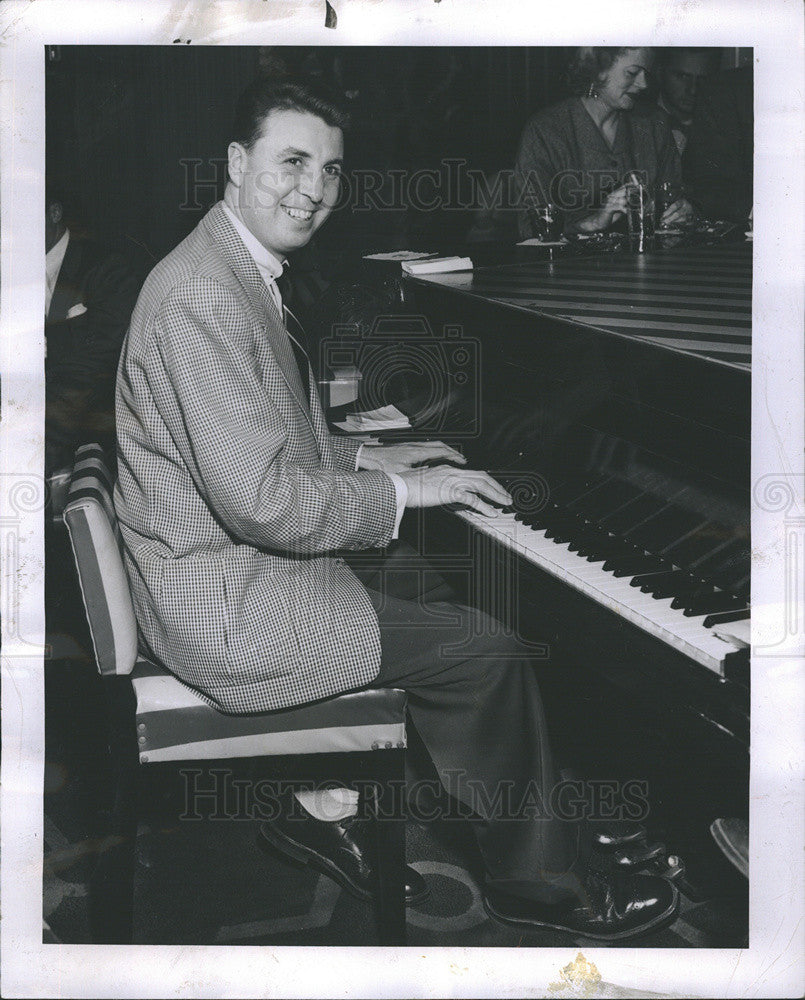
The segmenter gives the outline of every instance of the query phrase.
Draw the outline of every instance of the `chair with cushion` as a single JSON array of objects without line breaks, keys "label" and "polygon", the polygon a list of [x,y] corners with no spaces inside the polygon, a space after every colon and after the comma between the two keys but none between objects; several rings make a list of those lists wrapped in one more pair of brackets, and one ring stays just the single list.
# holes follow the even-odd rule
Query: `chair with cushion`
[{"label": "chair with cushion", "polygon": [[406,693],[398,690],[364,690],[291,709],[241,716],[221,714],[168,671],[139,655],[137,628],[111,495],[113,486],[100,446],[87,444],[77,451],[64,517],[69,533],[98,669],[104,679],[109,710],[109,744],[115,789],[110,835],[100,854],[91,889],[91,915],[95,939],[106,943],[131,941],[133,926],[134,847],[137,825],[138,786],[142,768],[210,760],[261,758],[291,758],[314,776],[336,764],[346,768],[338,776],[347,782],[359,780],[376,791],[370,797],[377,814],[377,878],[376,901],[380,943],[405,943],[404,872],[404,828],[398,809],[387,808],[404,779]]}]

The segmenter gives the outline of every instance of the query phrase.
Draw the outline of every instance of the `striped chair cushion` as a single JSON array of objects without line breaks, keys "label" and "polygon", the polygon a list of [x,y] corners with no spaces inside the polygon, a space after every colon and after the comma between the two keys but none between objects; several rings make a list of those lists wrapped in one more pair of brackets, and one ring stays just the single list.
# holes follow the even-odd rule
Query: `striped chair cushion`
[{"label": "striped chair cushion", "polygon": [[111,497],[112,483],[99,446],[85,446],[78,449],[64,516],[74,554],[80,587],[90,629],[97,666],[101,675],[130,674],[137,658],[137,629],[128,581],[122,560],[119,535]]},{"label": "striped chair cushion", "polygon": [[248,715],[226,715],[211,707],[165,669],[141,658],[133,669],[132,680],[136,696],[138,746],[141,764],[171,761],[362,751],[405,747],[406,743],[405,720],[406,695],[397,689],[359,691],[292,709]]},{"label": "striped chair cushion", "polygon": [[90,444],[79,447],[76,451],[67,501],[78,500],[88,496],[100,503],[106,513],[118,545],[122,545],[119,529],[112,498],[114,483],[105,460],[103,449],[97,444]]}]

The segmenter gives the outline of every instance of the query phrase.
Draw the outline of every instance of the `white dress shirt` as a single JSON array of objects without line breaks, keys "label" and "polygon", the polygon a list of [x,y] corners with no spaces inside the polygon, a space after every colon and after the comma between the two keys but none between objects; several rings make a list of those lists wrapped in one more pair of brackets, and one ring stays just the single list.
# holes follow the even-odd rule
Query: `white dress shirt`
[{"label": "white dress shirt", "polygon": [[45,259],[46,271],[46,283],[45,316],[48,314],[60,270],[63,263],[70,236],[69,229],[65,229],[64,235],[46,253]]},{"label": "white dress shirt", "polygon": [[[284,317],[282,298],[276,280],[282,272],[287,261],[281,261],[262,244],[224,201],[223,208],[254,261],[276,304],[280,315]],[[400,524],[407,500],[408,490],[404,480],[398,475],[386,472],[394,486],[396,497],[396,515],[393,536],[394,540],[398,537]],[[355,466],[357,472],[360,468],[360,459],[364,448],[362,444],[356,455]]]}]

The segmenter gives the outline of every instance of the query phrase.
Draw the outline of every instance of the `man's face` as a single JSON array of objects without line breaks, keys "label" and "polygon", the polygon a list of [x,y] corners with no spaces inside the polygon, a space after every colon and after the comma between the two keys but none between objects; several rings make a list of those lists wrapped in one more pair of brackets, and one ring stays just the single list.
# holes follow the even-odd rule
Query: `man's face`
[{"label": "man's face", "polygon": [[343,156],[343,134],[341,129],[330,126],[313,114],[289,110],[277,110],[269,113],[264,122],[260,137],[248,152],[236,142],[229,146],[230,179],[236,188],[236,198],[242,220],[262,245],[280,259],[305,245],[327,219],[338,199]]},{"label": "man's face", "polygon": [[662,74],[662,94],[668,109],[681,118],[689,118],[693,115],[697,91],[701,81],[710,74],[710,59],[706,53],[691,53],[683,51],[672,56],[670,62],[666,64]]}]

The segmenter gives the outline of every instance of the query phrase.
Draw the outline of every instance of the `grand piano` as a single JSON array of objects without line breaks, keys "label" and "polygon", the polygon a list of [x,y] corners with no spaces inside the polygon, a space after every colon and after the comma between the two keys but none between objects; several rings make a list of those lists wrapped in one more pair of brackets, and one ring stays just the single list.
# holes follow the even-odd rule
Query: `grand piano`
[{"label": "grand piano", "polygon": [[473,597],[489,603],[502,593],[515,608],[510,624],[559,668],[552,676],[572,691],[572,668],[603,678],[614,698],[635,705],[646,725],[665,734],[665,753],[689,745],[707,757],[717,788],[731,804],[745,802],[749,738],[750,452],[751,245],[686,246],[638,255],[572,256],[405,279],[403,286],[408,313],[421,315],[437,341],[478,358],[475,379],[445,364],[447,408],[414,421],[422,431],[460,445],[472,466],[486,469],[511,489],[515,505],[491,519],[466,511],[451,519],[461,530],[424,520],[418,541],[432,552],[465,552],[482,578]]}]

